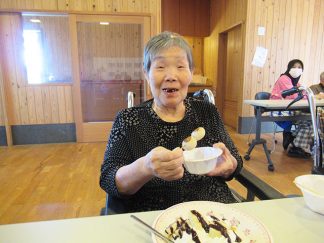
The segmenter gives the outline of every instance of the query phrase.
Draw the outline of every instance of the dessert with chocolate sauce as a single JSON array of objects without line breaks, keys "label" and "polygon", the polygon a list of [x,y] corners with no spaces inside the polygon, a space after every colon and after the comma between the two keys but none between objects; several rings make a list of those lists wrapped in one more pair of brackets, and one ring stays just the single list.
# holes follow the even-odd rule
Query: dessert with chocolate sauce
[{"label": "dessert with chocolate sauce", "polygon": [[185,219],[182,217],[177,218],[175,222],[168,226],[165,231],[168,237],[176,242],[193,242],[197,243],[210,242],[223,242],[229,243],[242,242],[242,235],[235,226],[230,224],[227,219],[214,216],[212,212],[209,213],[203,216],[201,213],[194,209],[190,211],[189,218]]}]

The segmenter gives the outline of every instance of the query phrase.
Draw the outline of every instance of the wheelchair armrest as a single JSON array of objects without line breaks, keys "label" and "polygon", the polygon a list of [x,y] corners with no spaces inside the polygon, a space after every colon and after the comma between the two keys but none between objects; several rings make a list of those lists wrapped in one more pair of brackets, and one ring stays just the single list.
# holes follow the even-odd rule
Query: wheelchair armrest
[{"label": "wheelchair armrest", "polygon": [[118,198],[110,196],[107,193],[106,195],[106,203],[105,207],[101,209],[100,215],[112,215],[117,214],[126,213],[125,205],[124,204],[122,200]]},{"label": "wheelchair armrest", "polygon": [[285,196],[274,188],[250,172],[243,168],[242,168],[241,172],[237,175],[236,174],[235,179],[241,183],[244,187],[246,187],[248,192],[247,195],[246,201],[253,201],[255,196],[261,200],[277,199],[284,198]]}]

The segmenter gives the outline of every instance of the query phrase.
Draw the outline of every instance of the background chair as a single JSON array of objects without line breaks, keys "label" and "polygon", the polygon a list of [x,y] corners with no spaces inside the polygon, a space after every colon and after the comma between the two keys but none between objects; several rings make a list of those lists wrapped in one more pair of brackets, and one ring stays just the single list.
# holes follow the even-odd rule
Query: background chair
[{"label": "background chair", "polygon": [[[256,92],[255,99],[258,100],[269,100],[271,95],[271,93],[267,92],[258,92],[257,94]],[[275,140],[275,136],[277,129],[277,124],[275,123],[273,123],[274,128],[273,133],[273,145],[271,150],[271,154],[275,149],[275,145],[277,142],[276,138]],[[248,143],[249,147],[251,145],[250,141],[250,137],[252,129],[255,123],[255,119],[253,119],[253,121],[251,125],[248,137]],[[254,115],[256,118],[256,110],[254,107]],[[262,110],[261,113],[264,113],[264,110]]]},{"label": "background chair", "polygon": [[[246,187],[247,193],[244,197],[235,191],[236,190],[231,189],[233,195],[235,199],[239,202],[253,201],[256,197],[261,200],[277,199],[286,197],[284,195],[275,189],[250,172],[243,168],[242,168],[241,172],[233,179],[237,180],[242,186]],[[116,214],[125,213],[125,209],[122,201],[117,198],[110,196],[106,193],[106,202],[105,207],[101,209],[100,215],[109,215]],[[209,102],[215,104],[214,96],[211,96],[212,92],[210,90],[206,91],[205,89],[201,91],[197,91],[194,95],[195,98]]]},{"label": "background chair", "polygon": [[[257,139],[253,139],[252,142],[249,141],[253,125],[255,122],[257,118],[257,113],[258,111],[256,107],[254,109],[254,113],[255,119],[253,119],[253,121],[251,125],[249,134],[248,138],[248,142],[249,148],[244,157],[245,161],[250,159],[250,155],[255,145],[262,144],[268,161],[268,170],[273,172],[274,168],[274,167],[270,157],[270,153],[272,153],[275,149],[275,145],[277,142],[275,138],[276,130],[277,130],[277,126],[274,122],[273,125],[274,126],[273,133],[272,145],[273,144],[271,151],[270,149],[269,151],[266,144],[267,142],[266,140],[261,138]],[[269,100],[271,95],[271,93],[267,92],[257,92],[255,96],[255,100]],[[262,114],[267,110],[263,109],[265,108],[259,107],[259,111],[261,115]]]}]

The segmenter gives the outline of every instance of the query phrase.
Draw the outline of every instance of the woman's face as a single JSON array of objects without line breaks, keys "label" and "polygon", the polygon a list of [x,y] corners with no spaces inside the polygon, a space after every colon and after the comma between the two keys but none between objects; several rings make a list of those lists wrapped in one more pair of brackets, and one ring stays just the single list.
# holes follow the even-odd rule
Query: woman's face
[{"label": "woman's face", "polygon": [[175,108],[183,102],[187,95],[189,85],[192,79],[192,72],[189,68],[189,64],[187,58],[186,52],[179,47],[175,46],[169,48],[161,50],[154,58],[151,63],[151,66],[149,72],[145,72],[145,76],[149,83],[152,93],[155,102],[158,106],[168,108]]},{"label": "woman's face", "polygon": [[294,64],[290,70],[289,73],[292,76],[290,77],[296,78],[300,77],[303,72],[302,66],[301,63],[297,62],[295,63]]}]

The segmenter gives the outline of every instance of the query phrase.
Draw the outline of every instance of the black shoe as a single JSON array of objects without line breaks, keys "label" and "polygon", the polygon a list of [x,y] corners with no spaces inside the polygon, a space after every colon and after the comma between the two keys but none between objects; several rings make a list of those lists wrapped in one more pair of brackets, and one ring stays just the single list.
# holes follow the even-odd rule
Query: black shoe
[{"label": "black shoe", "polygon": [[290,157],[298,158],[302,158],[307,159],[311,157],[311,154],[306,152],[301,148],[297,147],[291,147],[288,152],[287,155]]},{"label": "black shoe", "polygon": [[292,134],[292,132],[284,131],[283,132],[283,141],[282,143],[284,150],[287,150],[288,147],[291,142],[293,142],[294,138],[295,138]]}]

